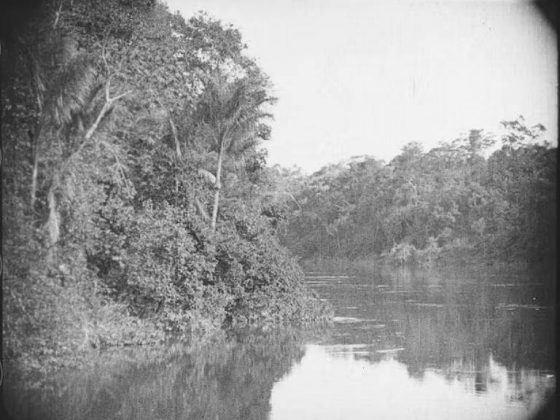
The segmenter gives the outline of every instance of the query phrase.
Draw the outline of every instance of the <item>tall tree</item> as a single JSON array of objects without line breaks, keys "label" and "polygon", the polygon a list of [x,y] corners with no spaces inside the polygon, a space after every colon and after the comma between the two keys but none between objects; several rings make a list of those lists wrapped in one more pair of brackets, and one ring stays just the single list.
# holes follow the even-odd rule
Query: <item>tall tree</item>
[{"label": "tall tree", "polygon": [[239,153],[254,145],[261,139],[266,140],[269,135],[269,131],[262,121],[272,116],[264,108],[265,104],[273,102],[274,98],[269,95],[262,79],[256,80],[247,77],[234,81],[230,81],[222,75],[215,74],[205,82],[205,89],[196,106],[197,135],[210,143],[211,150],[217,153],[214,187],[214,200],[212,208],[211,226],[214,231],[216,227],[222,184],[222,171],[224,160],[228,154]]}]

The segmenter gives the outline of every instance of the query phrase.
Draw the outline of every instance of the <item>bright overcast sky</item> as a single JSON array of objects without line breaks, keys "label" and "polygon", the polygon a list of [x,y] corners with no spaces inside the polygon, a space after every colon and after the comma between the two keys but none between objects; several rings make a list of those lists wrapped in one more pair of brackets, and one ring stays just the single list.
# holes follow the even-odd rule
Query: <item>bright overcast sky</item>
[{"label": "bright overcast sky", "polygon": [[293,0],[166,0],[171,11],[179,10],[186,19],[201,10],[240,29],[249,52],[271,78],[279,101],[275,107],[272,138],[268,145],[270,163],[286,166],[298,165],[308,172],[356,155],[368,154],[387,161],[398,154],[403,145],[411,141],[422,142],[427,150],[441,141],[451,140],[471,129],[497,130],[501,120],[512,120],[522,114],[530,125],[541,123],[547,127],[549,140],[556,145],[557,133],[557,61],[556,36],[531,4],[523,1],[451,1]]}]

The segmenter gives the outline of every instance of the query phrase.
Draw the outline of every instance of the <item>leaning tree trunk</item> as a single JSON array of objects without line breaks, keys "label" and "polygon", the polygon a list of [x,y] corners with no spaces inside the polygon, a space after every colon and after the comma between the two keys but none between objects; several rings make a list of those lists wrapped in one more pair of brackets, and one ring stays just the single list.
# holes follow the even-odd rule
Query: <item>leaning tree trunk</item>
[{"label": "leaning tree trunk", "polygon": [[[45,117],[41,116],[38,121],[35,128],[31,141],[32,157],[33,164],[32,171],[32,175],[30,197],[31,208],[33,209],[36,200],[37,188],[38,171],[39,161],[39,143],[44,123],[44,118]],[[41,108],[40,110],[41,114],[43,112]]]},{"label": "leaning tree trunk", "polygon": [[216,227],[220,195],[221,185],[221,175],[223,159],[224,147],[224,141],[222,140],[220,144],[220,148],[218,158],[217,168],[216,175],[215,190],[214,203],[213,207],[211,225],[212,231],[215,231]]},{"label": "leaning tree trunk", "polygon": [[177,168],[182,160],[182,154],[176,127],[170,115],[169,120],[174,140],[176,156],[175,159],[175,177],[174,175],[175,183],[175,205],[179,204],[178,203],[179,197],[179,177],[177,172]]},{"label": "leaning tree trunk", "polygon": [[56,249],[60,234],[60,216],[57,207],[57,202],[55,194],[55,187],[56,189],[59,177],[55,176],[49,189],[47,198],[49,211],[47,223],[47,227],[49,239],[48,244],[47,261],[49,265],[53,265],[55,263],[56,255]]},{"label": "leaning tree trunk", "polygon": [[32,181],[31,182],[30,203],[31,209],[33,209],[35,204],[37,187],[38,169],[38,152],[34,149],[33,156]]}]

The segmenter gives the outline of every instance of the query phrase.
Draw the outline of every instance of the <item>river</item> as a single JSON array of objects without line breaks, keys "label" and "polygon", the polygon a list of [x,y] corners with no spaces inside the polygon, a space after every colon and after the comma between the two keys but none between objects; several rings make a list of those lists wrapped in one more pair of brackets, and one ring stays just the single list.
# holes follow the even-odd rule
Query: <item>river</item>
[{"label": "river", "polygon": [[333,326],[316,331],[287,330],[256,333],[237,332],[202,343],[175,343],[156,348],[119,349],[100,353],[88,367],[78,372],[68,372],[38,383],[18,384],[15,378],[6,377],[5,400],[14,418],[71,419],[262,419],[279,420],[306,419],[526,419],[531,417],[553,393],[555,388],[553,298],[543,283],[521,277],[475,274],[469,270],[437,272],[392,269],[361,275],[318,272],[307,273],[306,283],[334,306],[335,317]]}]

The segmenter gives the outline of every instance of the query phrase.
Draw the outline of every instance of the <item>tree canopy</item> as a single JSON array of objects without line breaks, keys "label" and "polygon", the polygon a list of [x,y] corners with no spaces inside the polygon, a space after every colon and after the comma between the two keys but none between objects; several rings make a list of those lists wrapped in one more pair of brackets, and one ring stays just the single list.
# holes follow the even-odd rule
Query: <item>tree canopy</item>
[{"label": "tree canopy", "polygon": [[410,262],[429,263],[438,258],[454,254],[498,261],[520,262],[532,265],[544,263],[550,265],[555,257],[556,211],[556,178],[557,150],[542,140],[543,126],[528,127],[521,116],[518,120],[503,122],[504,132],[498,136],[477,130],[425,152],[418,143],[409,143],[388,165],[368,156],[359,157],[344,163],[328,166],[306,178],[294,179],[291,174],[284,175],[299,187],[291,207],[292,214],[284,235],[284,241],[295,253],[307,258],[341,257],[350,259],[384,255],[399,263]]},{"label": "tree canopy", "polygon": [[247,54],[240,31],[201,12],[187,20],[169,12],[163,4],[151,0],[139,1],[111,0],[100,2],[51,0],[39,5],[26,21],[3,32],[2,55],[2,128],[4,163],[2,184],[5,309],[4,335],[7,356],[22,361],[21,366],[39,367],[86,348],[159,341],[167,334],[190,334],[215,328],[318,321],[329,317],[329,309],[302,286],[302,270],[277,239],[277,216],[266,212],[265,154],[260,143],[269,138],[270,128],[266,123],[272,112],[271,81]]}]

